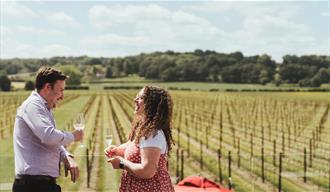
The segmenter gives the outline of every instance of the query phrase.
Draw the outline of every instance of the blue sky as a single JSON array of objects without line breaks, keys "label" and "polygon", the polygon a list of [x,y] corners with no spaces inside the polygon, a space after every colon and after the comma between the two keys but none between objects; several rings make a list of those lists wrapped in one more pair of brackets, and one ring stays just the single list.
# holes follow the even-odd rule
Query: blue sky
[{"label": "blue sky", "polygon": [[240,51],[245,55],[267,54],[279,62],[284,54],[294,54],[299,55],[310,54],[329,55],[330,33],[329,1],[323,1],[179,1],[143,1],[135,2],[113,1],[27,1],[0,1],[0,9],[0,58],[39,58],[57,56],[78,56],[82,55],[110,57],[133,55],[158,51],[174,50],[179,52],[192,51],[196,49],[209,50],[225,53]]}]

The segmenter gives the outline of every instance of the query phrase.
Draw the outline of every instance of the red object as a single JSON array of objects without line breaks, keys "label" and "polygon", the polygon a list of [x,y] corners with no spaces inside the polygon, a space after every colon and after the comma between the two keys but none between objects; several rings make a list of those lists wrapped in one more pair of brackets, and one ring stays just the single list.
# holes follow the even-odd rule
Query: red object
[{"label": "red object", "polygon": [[177,184],[178,185],[174,186],[175,192],[232,192],[231,190],[227,189],[220,185],[212,181],[211,181],[204,177],[200,176],[188,176]]}]

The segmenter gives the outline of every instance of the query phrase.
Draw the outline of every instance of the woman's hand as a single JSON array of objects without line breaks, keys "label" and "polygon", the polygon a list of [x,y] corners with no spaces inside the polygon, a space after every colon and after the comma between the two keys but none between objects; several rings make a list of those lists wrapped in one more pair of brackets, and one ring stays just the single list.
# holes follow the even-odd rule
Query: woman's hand
[{"label": "woman's hand", "polygon": [[104,150],[105,155],[110,158],[114,156],[117,156],[118,155],[117,152],[118,154],[117,150],[118,152],[118,147],[113,145],[112,145],[108,147]]},{"label": "woman's hand", "polygon": [[113,169],[120,169],[119,165],[120,163],[120,162],[123,158],[119,156],[115,156],[111,158],[107,161],[110,162],[112,165]]}]

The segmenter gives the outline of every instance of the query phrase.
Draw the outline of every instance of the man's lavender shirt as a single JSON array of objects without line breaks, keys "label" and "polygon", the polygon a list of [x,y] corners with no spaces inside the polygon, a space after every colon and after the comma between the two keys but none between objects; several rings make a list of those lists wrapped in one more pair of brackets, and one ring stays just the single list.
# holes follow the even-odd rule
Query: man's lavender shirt
[{"label": "man's lavender shirt", "polygon": [[63,146],[73,141],[74,137],[72,133],[60,131],[61,130],[56,129],[56,124],[51,110],[48,109],[47,102],[41,97],[37,91],[33,91],[31,94],[22,104],[17,110],[14,127],[14,132],[13,136],[15,159],[15,175],[46,175],[54,177],[58,177],[60,175],[59,166],[60,161],[64,156],[69,154]]}]

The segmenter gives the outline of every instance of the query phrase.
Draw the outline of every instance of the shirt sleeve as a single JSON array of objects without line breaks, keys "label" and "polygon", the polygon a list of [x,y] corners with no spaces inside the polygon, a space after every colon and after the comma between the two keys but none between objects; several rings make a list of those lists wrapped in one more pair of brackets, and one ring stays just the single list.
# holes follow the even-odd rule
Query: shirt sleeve
[{"label": "shirt sleeve", "polygon": [[62,144],[59,148],[60,152],[60,157],[62,162],[66,157],[71,155],[72,157],[73,155],[71,153],[70,154]]},{"label": "shirt sleeve", "polygon": [[47,145],[53,145],[57,146],[64,145],[71,143],[74,139],[74,137],[72,133],[68,132],[66,132],[56,129],[54,124],[52,122],[49,115],[47,115],[48,112],[41,106],[37,103],[31,102],[22,113],[22,117],[26,124],[30,127],[32,131],[41,141],[43,143]]},{"label": "shirt sleeve", "polygon": [[141,139],[140,144],[140,148],[152,147],[156,147],[160,149],[161,150],[161,154],[164,154],[166,151],[167,146],[166,141],[166,139],[164,133],[162,131],[158,131],[154,138],[153,135],[146,139],[144,138]]}]

